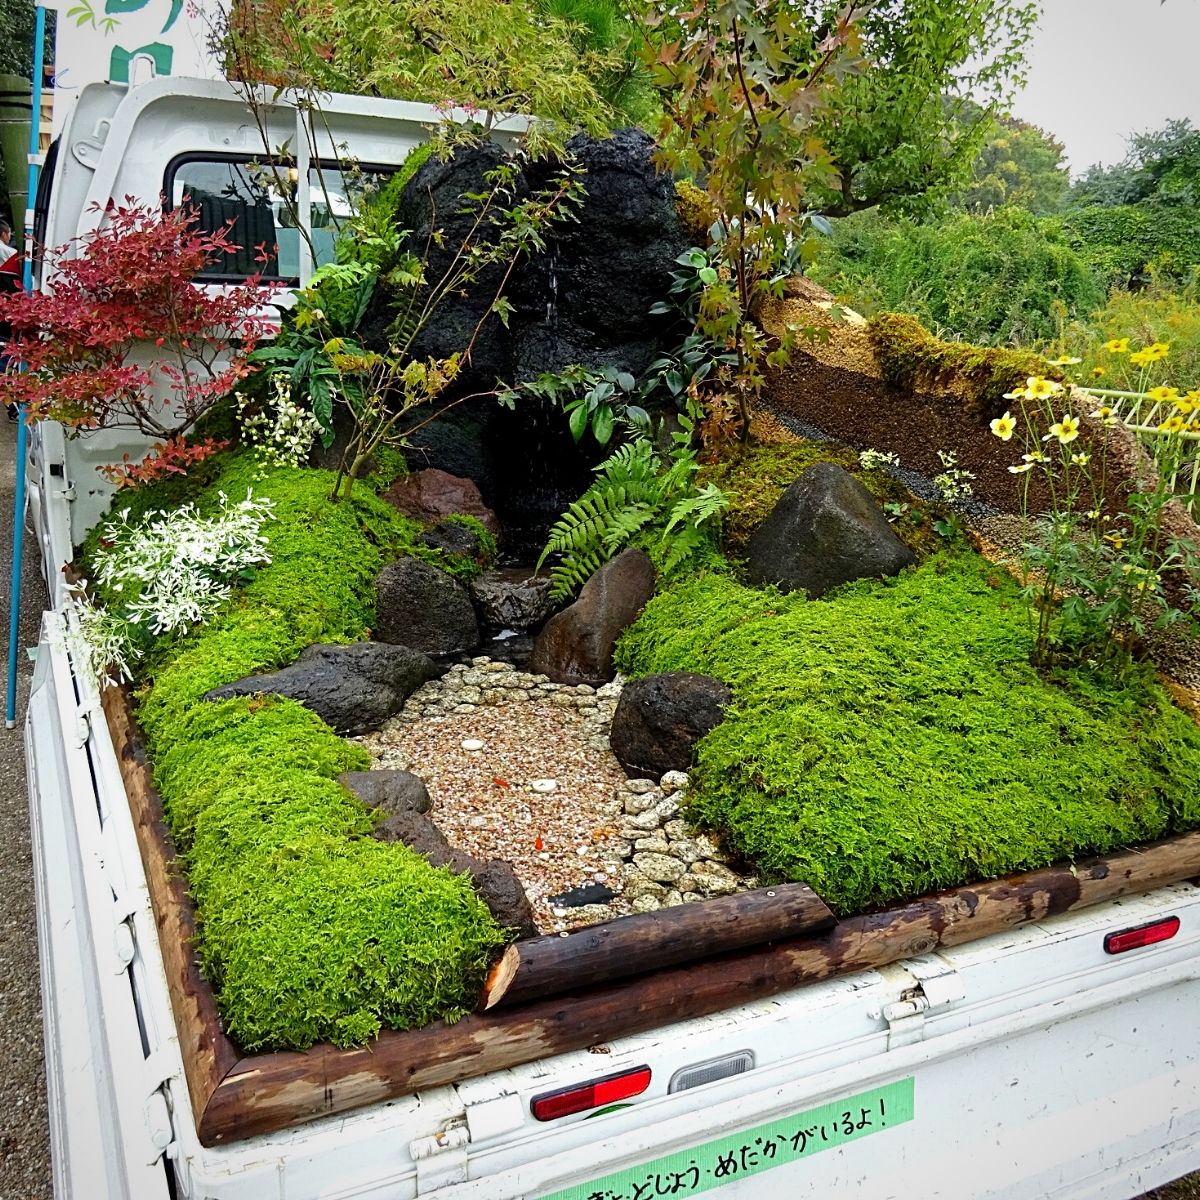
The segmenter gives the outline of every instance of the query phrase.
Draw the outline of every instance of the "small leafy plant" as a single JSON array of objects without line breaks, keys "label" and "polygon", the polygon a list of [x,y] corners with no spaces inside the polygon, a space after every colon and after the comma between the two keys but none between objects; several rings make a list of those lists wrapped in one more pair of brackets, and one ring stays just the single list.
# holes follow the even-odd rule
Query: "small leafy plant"
[{"label": "small leafy plant", "polygon": [[236,503],[221,495],[215,513],[205,516],[193,504],[131,520],[131,509],[123,509],[100,530],[96,560],[96,585],[103,609],[87,597],[81,585],[76,593],[83,635],[81,649],[96,683],[132,678],[131,664],[154,638],[188,630],[209,620],[231,596],[236,582],[270,560],[266,536],[261,530],[272,513],[272,502],[248,494]]},{"label": "small leafy plant", "polygon": [[714,544],[720,512],[729,504],[726,496],[714,483],[696,484],[698,465],[691,443],[695,411],[681,419],[682,430],[674,434],[675,445],[665,464],[648,437],[639,437],[621,447],[596,469],[598,478],[553,527],[538,563],[538,569],[554,553],[561,557],[551,570],[552,594],[557,600],[572,595],[599,567],[629,545],[643,546],[667,576]]},{"label": "small leafy plant", "polygon": [[[1020,433],[1026,452],[1008,470],[1026,481],[1023,507],[1029,520],[1029,478],[1039,473],[1050,495],[1050,507],[1036,535],[1025,541],[1020,564],[1035,634],[1033,662],[1043,668],[1060,661],[1089,661],[1124,676],[1143,651],[1143,640],[1151,630],[1195,618],[1169,602],[1167,582],[1174,575],[1194,597],[1200,549],[1172,533],[1168,512],[1178,497],[1172,485],[1179,474],[1179,463],[1200,430],[1200,390],[1182,396],[1176,388],[1163,386],[1142,394],[1170,409],[1155,431],[1155,472],[1143,489],[1130,492],[1121,511],[1114,512],[1107,488],[1109,442],[1105,435],[1123,423],[1114,408],[1066,385],[1034,375],[1008,395],[1019,404],[1020,417],[1010,411],[990,422],[993,434],[1006,443]],[[1155,344],[1129,355],[1144,370],[1167,356],[1166,344]],[[1081,442],[1080,404],[1086,404],[1100,432],[1088,442]],[[1072,365],[1076,360],[1059,359],[1058,366]],[[1129,353],[1128,341],[1114,353]]]}]

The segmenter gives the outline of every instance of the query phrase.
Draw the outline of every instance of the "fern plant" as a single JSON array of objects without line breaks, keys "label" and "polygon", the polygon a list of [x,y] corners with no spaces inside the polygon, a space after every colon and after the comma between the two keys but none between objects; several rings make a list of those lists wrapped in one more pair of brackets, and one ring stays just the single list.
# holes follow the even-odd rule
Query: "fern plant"
[{"label": "fern plant", "polygon": [[673,435],[676,444],[665,465],[649,439],[641,437],[622,446],[597,468],[597,479],[554,525],[538,563],[539,568],[552,554],[560,557],[551,570],[552,594],[556,600],[569,597],[602,565],[631,544],[646,549],[663,573],[668,575],[713,544],[720,513],[728,504],[727,496],[713,483],[697,488],[694,477],[698,468],[690,443],[693,418],[681,418],[682,431]]}]

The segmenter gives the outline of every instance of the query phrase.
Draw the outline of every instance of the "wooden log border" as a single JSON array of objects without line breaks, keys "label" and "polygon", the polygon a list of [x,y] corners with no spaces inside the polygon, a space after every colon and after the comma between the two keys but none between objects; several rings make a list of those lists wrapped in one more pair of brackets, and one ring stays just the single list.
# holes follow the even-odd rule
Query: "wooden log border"
[{"label": "wooden log border", "polygon": [[175,855],[126,690],[109,688],[104,694],[104,705],[134,819],[155,915],[198,1137],[204,1146],[225,1144],[413,1093],[712,1013],[836,975],[856,972],[985,937],[1020,925],[1200,876],[1200,831],[1072,866],[1056,866],[936,893],[893,908],[844,920],[825,932],[765,944],[591,988],[405,1032],[386,1031],[365,1047],[343,1050],[324,1043],[306,1051],[243,1055],[222,1030],[214,996],[190,951],[196,915],[174,864]]}]

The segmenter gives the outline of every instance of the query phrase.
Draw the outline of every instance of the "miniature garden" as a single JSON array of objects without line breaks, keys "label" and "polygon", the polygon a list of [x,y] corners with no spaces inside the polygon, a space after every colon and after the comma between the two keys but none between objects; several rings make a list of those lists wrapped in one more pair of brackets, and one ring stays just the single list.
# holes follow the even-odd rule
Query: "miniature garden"
[{"label": "miniature garden", "polygon": [[[107,212],[96,233],[57,255],[55,290],[4,302],[19,356],[30,368],[4,380],[6,395],[84,435],[91,428],[134,426],[156,442],[146,458],[113,465],[111,514],[78,550],[76,655],[104,686],[127,688],[197,920],[195,949],[230,1036],[244,1049],[359,1045],[383,1030],[453,1020],[474,1008],[488,968],[512,941],[800,881],[841,915],[1200,828],[1200,674],[1193,621],[1200,586],[1198,532],[1189,508],[1200,441],[1200,379],[1174,375],[1169,337],[1108,337],[1101,380],[1067,346],[980,346],[936,336],[904,313],[863,317],[804,276],[820,255],[822,203],[852,194],[839,104],[876,105],[878,184],[899,166],[881,149],[899,118],[885,97],[909,81],[878,12],[810,28],[715,6],[634,27],[650,66],[610,93],[615,46],[554,27],[575,49],[571,72],[549,70],[503,99],[546,117],[517,152],[452,124],[433,132],[340,231],[335,260],[294,291],[278,328],[264,330],[255,287],[207,289],[196,279],[238,243],[238,224],[206,231],[189,208]],[[975,32],[942,65],[1014,36],[1022,5],[965,5],[964,28]],[[358,70],[383,90],[388,65],[410,60],[379,45],[376,58],[323,61],[333,73]],[[597,128],[658,116],[657,140],[634,128]],[[469,55],[455,65],[463,90],[479,90]]]}]

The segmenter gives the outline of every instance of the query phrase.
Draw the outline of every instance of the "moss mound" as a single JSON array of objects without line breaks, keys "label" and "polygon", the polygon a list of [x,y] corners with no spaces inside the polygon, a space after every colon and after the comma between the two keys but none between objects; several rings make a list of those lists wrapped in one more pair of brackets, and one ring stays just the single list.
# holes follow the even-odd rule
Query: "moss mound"
[{"label": "moss mound", "polygon": [[1040,356],[1024,350],[983,347],[944,341],[930,334],[915,317],[888,312],[872,318],[868,326],[885,384],[901,392],[959,389],[965,409],[980,425],[1003,414],[1013,403],[1003,397],[1034,374],[1061,381],[1064,377],[1060,368],[1053,367]]},{"label": "moss mound", "polygon": [[[373,624],[370,583],[387,560],[407,552],[438,562],[438,555],[415,544],[419,529],[364,489],[343,504],[330,504],[331,473],[286,468],[262,474],[250,456],[226,457],[219,473],[188,496],[203,509],[250,487],[276,504],[268,530],[272,559],[210,625],[154,648],[139,708],[171,830],[187,866],[189,887],[199,910],[197,949],[230,1034],[245,1048],[303,1048],[325,1038],[341,1045],[360,1043],[382,1028],[417,1028],[438,1017],[453,1019],[470,1009],[490,955],[505,938],[465,878],[434,867],[404,846],[380,844],[369,837],[374,818],[334,777],[344,770],[368,766],[366,753],[340,739],[316,716],[291,700],[248,698],[211,703],[201,699],[210,688],[293,662],[308,644],[360,640]],[[154,488],[132,502],[142,509],[155,506]]]},{"label": "moss mound", "polygon": [[729,682],[735,699],[726,719],[699,746],[691,813],[768,878],[807,881],[841,914],[952,886],[1167,835],[1200,824],[1200,729],[1152,682],[1121,687],[1080,673],[1047,682],[1028,665],[1032,637],[1015,583],[973,555],[932,559],[896,580],[855,584],[819,603],[747,588],[726,577],[706,576],[681,583],[653,600],[619,646],[619,666],[630,674],[694,669]]}]

